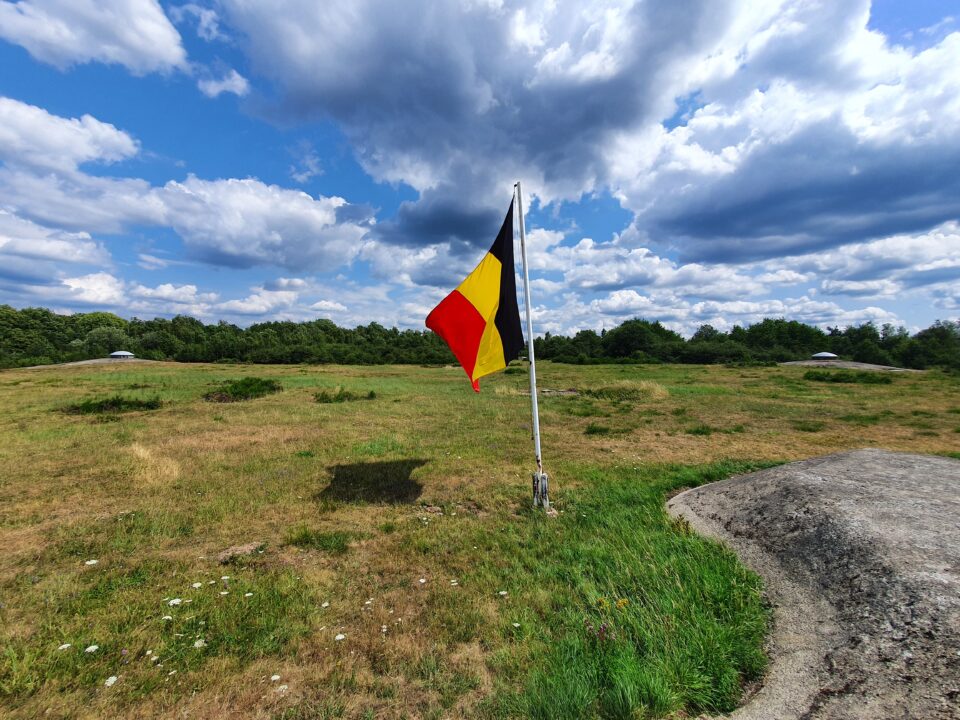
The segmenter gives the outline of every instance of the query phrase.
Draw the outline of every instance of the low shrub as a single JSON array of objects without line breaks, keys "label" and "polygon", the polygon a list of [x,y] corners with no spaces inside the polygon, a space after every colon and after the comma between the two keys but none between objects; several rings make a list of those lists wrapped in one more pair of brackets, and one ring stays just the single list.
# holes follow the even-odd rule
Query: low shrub
[{"label": "low shrub", "polygon": [[112,414],[135,411],[159,409],[163,403],[158,397],[147,399],[126,398],[120,395],[116,395],[105,399],[89,400],[67,406],[61,409],[68,414]]}]

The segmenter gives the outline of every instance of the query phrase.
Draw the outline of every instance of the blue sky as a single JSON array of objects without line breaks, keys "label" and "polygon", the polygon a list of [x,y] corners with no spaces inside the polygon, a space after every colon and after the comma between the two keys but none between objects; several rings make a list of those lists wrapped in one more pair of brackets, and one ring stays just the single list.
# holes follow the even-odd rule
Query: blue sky
[{"label": "blue sky", "polygon": [[723,329],[780,316],[824,326],[891,322],[915,329],[960,315],[960,11],[955,2],[686,0],[679,2],[500,0],[317,3],[312,0],[176,2],[149,0],[0,0],[0,303],[69,312],[109,310],[130,318],[192,314],[208,322],[327,318],[349,326],[371,321],[419,329],[428,311],[476,264],[497,231],[517,178],[525,184],[537,333],[611,327],[630,317],[646,317],[688,334],[705,322]]}]

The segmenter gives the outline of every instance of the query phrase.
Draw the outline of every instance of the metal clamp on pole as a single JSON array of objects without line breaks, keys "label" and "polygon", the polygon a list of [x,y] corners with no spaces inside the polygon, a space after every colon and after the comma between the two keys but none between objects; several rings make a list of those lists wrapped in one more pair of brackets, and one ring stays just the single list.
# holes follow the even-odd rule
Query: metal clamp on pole
[{"label": "metal clamp on pole", "polygon": [[533,474],[533,503],[534,507],[542,506],[544,510],[549,510],[550,506],[549,497],[549,478],[547,474],[543,472],[537,472]]}]

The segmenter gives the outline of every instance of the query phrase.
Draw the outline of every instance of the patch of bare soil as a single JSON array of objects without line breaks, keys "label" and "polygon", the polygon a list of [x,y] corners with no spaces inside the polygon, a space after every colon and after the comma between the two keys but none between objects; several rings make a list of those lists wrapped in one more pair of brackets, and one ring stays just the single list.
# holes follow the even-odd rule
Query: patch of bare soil
[{"label": "patch of bare soil", "polygon": [[764,685],[732,719],[864,720],[910,718],[943,720],[960,718],[960,462],[951,459],[866,449],[798,462],[726,480],[682,493],[668,502],[670,513],[687,520],[694,529],[724,541],[763,578],[775,613],[770,646],[771,666]]}]

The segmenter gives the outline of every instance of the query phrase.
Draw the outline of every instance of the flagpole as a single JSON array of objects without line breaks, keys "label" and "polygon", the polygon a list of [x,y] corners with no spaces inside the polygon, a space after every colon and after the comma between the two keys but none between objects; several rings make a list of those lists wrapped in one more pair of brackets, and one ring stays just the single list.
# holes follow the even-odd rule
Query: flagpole
[{"label": "flagpole", "polygon": [[548,483],[548,476],[543,472],[540,434],[533,331],[529,277],[525,240],[525,227],[522,200],[521,184],[519,180],[515,185],[517,200],[521,253],[524,287],[528,349],[533,436],[537,468],[536,472],[533,476],[533,498],[534,506],[541,506],[545,509],[549,509]]}]

